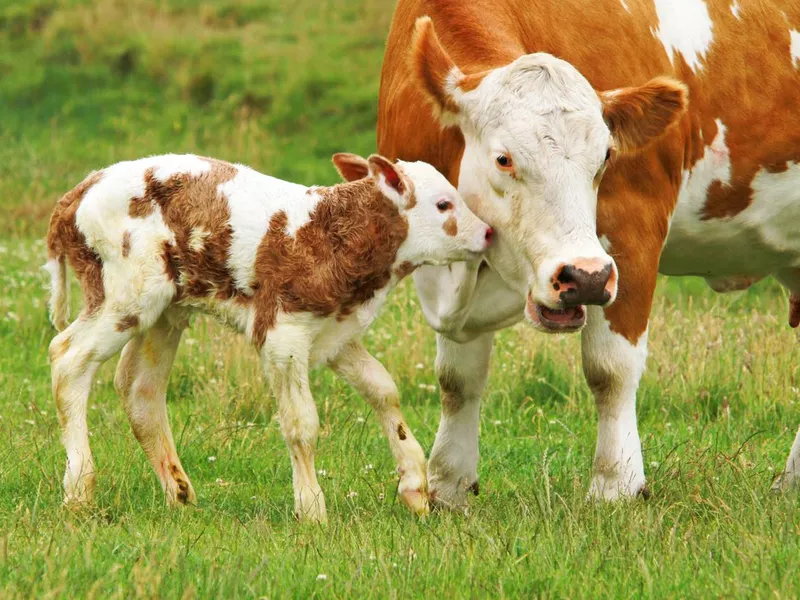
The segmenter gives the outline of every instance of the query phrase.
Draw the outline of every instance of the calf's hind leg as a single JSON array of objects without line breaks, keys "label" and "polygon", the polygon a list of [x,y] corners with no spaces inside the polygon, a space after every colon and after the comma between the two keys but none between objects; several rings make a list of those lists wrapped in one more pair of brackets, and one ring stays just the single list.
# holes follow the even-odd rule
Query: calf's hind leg
[{"label": "calf's hind leg", "polygon": [[400,480],[398,492],[402,500],[410,509],[418,514],[426,514],[428,510],[426,466],[424,452],[412,434],[400,410],[398,389],[390,375],[379,361],[369,354],[360,342],[353,342],[344,349],[331,364],[333,369],[363,395],[376,412],[388,441],[400,474]]},{"label": "calf's hind leg", "polygon": [[158,477],[170,505],[194,503],[196,498],[192,485],[178,457],[168,419],[166,404],[166,393],[169,376],[183,331],[187,325],[186,315],[179,311],[166,311],[150,329],[132,339],[125,347],[117,367],[115,378],[115,387],[122,400],[133,432],[143,449]]},{"label": "calf's hind leg", "polygon": [[100,365],[117,353],[132,336],[132,330],[121,328],[118,316],[103,310],[92,318],[82,315],[53,340],[49,348],[52,378],[52,390],[62,431],[62,439],[67,455],[67,464],[64,477],[65,504],[80,504],[91,500],[95,483],[95,468],[89,442],[87,418],[87,405],[93,379]]}]

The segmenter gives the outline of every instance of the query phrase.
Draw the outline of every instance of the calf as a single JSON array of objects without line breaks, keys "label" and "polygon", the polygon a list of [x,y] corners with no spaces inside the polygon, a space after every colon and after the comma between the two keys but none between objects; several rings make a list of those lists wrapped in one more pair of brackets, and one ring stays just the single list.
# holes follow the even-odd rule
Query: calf
[{"label": "calf", "polygon": [[[400,412],[397,388],[387,371],[364,347],[359,338],[377,315],[390,290],[417,266],[472,259],[488,248],[493,231],[467,208],[457,191],[427,163],[393,163],[375,154],[367,160],[351,154],[337,154],[332,159],[347,182],[333,187],[305,187],[266,176],[244,166],[191,155],[167,155],[120,163],[93,173],[59,201],[51,218],[47,239],[52,286],[51,319],[60,332],[49,346],[53,391],[68,458],[64,482],[66,504],[90,501],[95,477],[85,412],[91,383],[99,366],[123,348],[114,380],[134,432],[156,472],[170,504],[194,502],[195,493],[177,455],[167,416],[165,400],[168,376],[190,313],[209,312],[246,335],[258,350],[278,407],[282,430],[292,461],[296,515],[321,522],[326,518],[325,501],[316,477],[314,455],[320,422],[309,387],[309,368],[327,363],[364,395],[378,415],[400,472],[399,495],[417,513],[427,512],[427,486],[424,454]],[[85,302],[80,316],[67,327],[67,261],[79,279]]]}]

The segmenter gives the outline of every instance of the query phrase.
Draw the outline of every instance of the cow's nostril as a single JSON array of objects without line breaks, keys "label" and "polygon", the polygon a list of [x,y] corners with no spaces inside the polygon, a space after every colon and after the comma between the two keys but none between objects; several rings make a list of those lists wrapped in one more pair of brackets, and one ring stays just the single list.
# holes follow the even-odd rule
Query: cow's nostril
[{"label": "cow's nostril", "polygon": [[575,282],[575,268],[571,265],[564,265],[560,271],[558,275],[557,280],[561,283],[566,284]]},{"label": "cow's nostril", "polygon": [[493,230],[490,226],[486,229],[485,236],[485,240],[487,244],[491,242],[493,237]]}]

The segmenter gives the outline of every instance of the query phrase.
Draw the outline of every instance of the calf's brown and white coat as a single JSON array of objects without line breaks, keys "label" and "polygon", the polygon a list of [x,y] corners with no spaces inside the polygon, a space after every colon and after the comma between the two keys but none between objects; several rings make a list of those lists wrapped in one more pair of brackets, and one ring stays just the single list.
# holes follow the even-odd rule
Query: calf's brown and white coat
[{"label": "calf's brown and white coat", "polygon": [[[313,468],[319,421],[307,378],[310,367],[327,363],[365,396],[377,413],[401,474],[399,493],[404,502],[417,512],[427,511],[425,459],[399,408],[397,388],[385,368],[364,349],[359,337],[374,319],[392,286],[420,264],[441,264],[475,257],[488,247],[492,230],[472,214],[446,179],[426,163],[393,163],[376,155],[367,159],[340,153],[333,160],[348,183],[332,187],[306,187],[274,179],[243,166],[195,156],[166,155],[117,164],[89,176],[59,201],[53,214],[47,238],[52,285],[51,320],[62,331],[51,343],[52,385],[67,454],[65,481],[66,503],[89,501],[94,487],[94,465],[89,444],[86,409],[92,379],[100,365],[123,348],[115,379],[133,430],[155,470],[170,503],[192,503],[196,495],[178,457],[167,417],[165,398],[168,377],[182,333],[193,311],[209,312],[246,334],[260,352],[265,372],[277,400],[282,429],[292,460],[296,515],[315,520],[326,519],[325,502]],[[67,327],[66,267],[69,262],[83,287],[84,307],[79,317]]]}]

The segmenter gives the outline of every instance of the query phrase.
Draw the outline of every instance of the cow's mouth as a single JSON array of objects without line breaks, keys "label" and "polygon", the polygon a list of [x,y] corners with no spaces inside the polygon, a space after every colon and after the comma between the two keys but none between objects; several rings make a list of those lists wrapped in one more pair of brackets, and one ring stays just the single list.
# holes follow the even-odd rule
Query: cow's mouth
[{"label": "cow's mouth", "polygon": [[527,300],[525,312],[527,317],[532,324],[543,331],[554,333],[567,333],[577,331],[584,326],[586,319],[586,314],[585,307],[581,305],[562,309],[551,309],[539,303],[534,302],[532,297],[529,292]]}]

